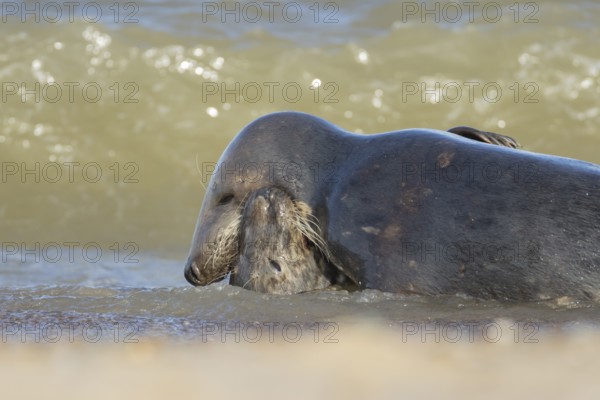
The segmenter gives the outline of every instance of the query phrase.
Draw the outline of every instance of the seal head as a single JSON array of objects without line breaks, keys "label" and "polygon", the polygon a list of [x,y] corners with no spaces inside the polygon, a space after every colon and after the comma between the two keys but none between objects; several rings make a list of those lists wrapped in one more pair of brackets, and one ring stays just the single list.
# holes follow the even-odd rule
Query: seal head
[{"label": "seal head", "polygon": [[292,200],[284,190],[274,187],[266,187],[253,192],[245,202],[240,225],[239,250],[238,263],[232,268],[231,284],[264,293],[291,294],[307,291],[323,289],[333,284],[338,272],[328,261],[319,248],[323,243],[317,231],[319,226],[311,219],[310,208],[304,203]]}]

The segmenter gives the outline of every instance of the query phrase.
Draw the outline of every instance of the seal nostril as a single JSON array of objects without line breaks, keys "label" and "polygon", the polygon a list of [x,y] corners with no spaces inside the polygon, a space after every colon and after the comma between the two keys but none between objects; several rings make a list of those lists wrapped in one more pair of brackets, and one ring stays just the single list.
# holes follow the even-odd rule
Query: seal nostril
[{"label": "seal nostril", "polygon": [[191,269],[194,276],[194,278],[195,276],[198,280],[200,276],[200,271],[196,262],[193,262],[191,266]]},{"label": "seal nostril", "polygon": [[200,271],[196,262],[190,263],[184,272],[184,276],[189,283],[195,286],[202,285],[202,281]]},{"label": "seal nostril", "polygon": [[273,260],[269,260],[272,267],[274,268],[279,272],[281,272],[281,266],[277,262]]},{"label": "seal nostril", "polygon": [[221,198],[218,202],[218,205],[224,205],[230,203],[234,198],[235,197],[231,194],[227,194],[222,197]]}]

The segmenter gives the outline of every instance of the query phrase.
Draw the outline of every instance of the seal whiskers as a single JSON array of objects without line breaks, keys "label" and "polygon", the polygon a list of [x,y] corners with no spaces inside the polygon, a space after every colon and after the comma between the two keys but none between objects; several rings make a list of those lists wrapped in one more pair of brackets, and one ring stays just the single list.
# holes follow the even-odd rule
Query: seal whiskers
[{"label": "seal whiskers", "polygon": [[231,270],[231,266],[239,255],[239,242],[241,219],[241,212],[248,196],[246,194],[234,212],[235,217],[222,229],[217,232],[217,236],[215,240],[215,248],[204,265],[205,271],[210,264],[212,271],[219,272],[209,283],[217,282],[226,277]]},{"label": "seal whiskers", "polygon": [[293,201],[295,207],[294,210],[294,217],[291,221],[295,228],[299,230],[306,239],[313,243],[330,262],[331,260],[331,255],[322,236],[318,218],[312,214],[310,206],[301,201]]},{"label": "seal whiskers", "polygon": [[215,247],[212,253],[205,263],[204,267],[206,270],[210,263],[213,271],[219,270],[220,272],[222,266],[226,267],[225,272],[220,274],[217,278],[214,278],[211,282],[217,281],[225,277],[229,271],[229,267],[238,256],[238,245],[241,217],[238,215],[223,229],[218,232],[215,242]]}]

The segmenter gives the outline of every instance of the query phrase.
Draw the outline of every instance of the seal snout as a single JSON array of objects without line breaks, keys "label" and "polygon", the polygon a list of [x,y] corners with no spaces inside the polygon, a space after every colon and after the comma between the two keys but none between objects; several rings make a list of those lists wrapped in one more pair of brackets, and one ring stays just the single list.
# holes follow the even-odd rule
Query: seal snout
[{"label": "seal snout", "polygon": [[192,261],[187,264],[184,271],[184,275],[187,281],[191,284],[195,286],[205,285],[206,283],[204,278],[203,278],[197,263],[196,261]]},{"label": "seal snout", "polygon": [[274,219],[276,210],[284,206],[287,196],[285,192],[280,189],[273,187],[264,187],[254,192],[248,201],[248,211],[258,217],[265,219]]},{"label": "seal snout", "polygon": [[282,198],[286,196],[284,191],[276,187],[264,187],[255,191],[255,195],[257,198],[261,197],[265,199],[267,202],[271,203],[277,201]]},{"label": "seal snout", "polygon": [[265,187],[256,191],[256,198],[261,198],[265,200],[269,204],[273,203],[281,199],[285,195],[283,191],[274,187]]}]

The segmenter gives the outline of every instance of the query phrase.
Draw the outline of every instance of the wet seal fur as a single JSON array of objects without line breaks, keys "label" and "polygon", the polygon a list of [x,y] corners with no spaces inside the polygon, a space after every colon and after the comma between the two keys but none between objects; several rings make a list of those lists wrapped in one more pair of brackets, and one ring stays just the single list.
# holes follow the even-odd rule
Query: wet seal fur
[{"label": "wet seal fur", "polygon": [[[368,288],[391,292],[432,295],[460,293],[476,297],[515,300],[540,300],[563,297],[600,300],[600,166],[576,160],[512,149],[517,144],[510,138],[465,127],[454,128],[449,132],[426,129],[412,129],[372,135],[352,134],[312,115],[284,111],[259,118],[242,130],[224,152],[211,179],[198,220],[184,276],[193,285],[207,285],[232,273],[231,283],[259,291],[289,293],[315,289],[347,279],[360,289]],[[303,251],[295,253],[296,268],[309,268],[311,276],[286,287],[280,277],[304,276],[284,271],[276,257],[287,254],[282,249],[290,243]],[[268,213],[268,207],[292,215],[303,215],[316,235],[306,235]],[[291,204],[302,204],[301,214],[289,212]],[[243,173],[243,166],[251,166],[255,174]],[[261,245],[268,237],[272,244]],[[263,207],[262,217],[255,212]]]},{"label": "wet seal fur", "polygon": [[266,187],[253,192],[246,201],[241,218],[239,244],[239,256],[232,272],[231,284],[260,292],[282,294],[289,294],[328,288],[341,277],[336,268],[327,261],[325,244],[321,242],[316,222],[311,219],[310,210],[306,204],[292,200],[283,190],[275,187]]}]

